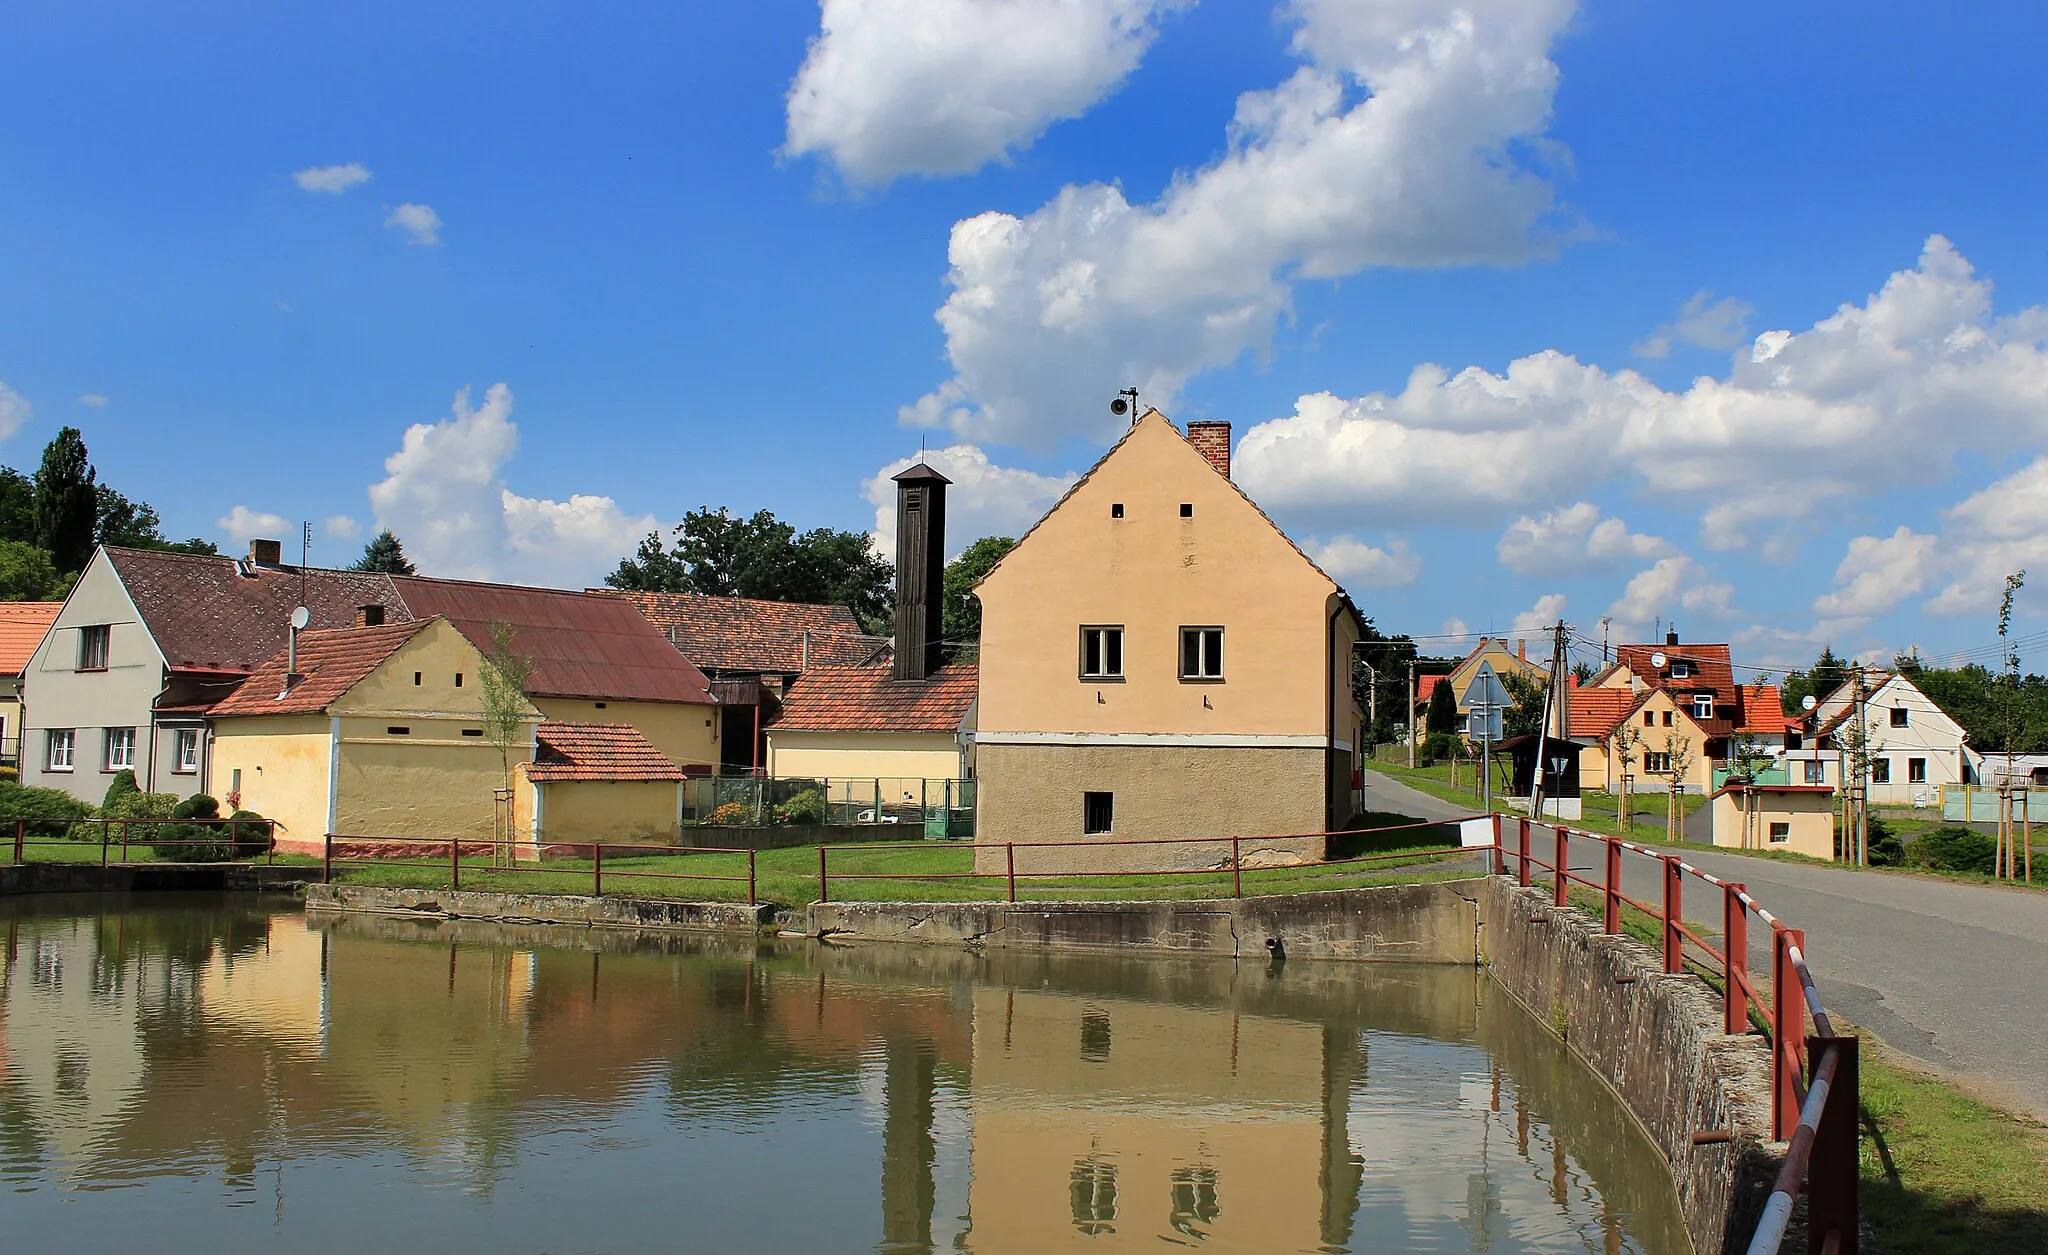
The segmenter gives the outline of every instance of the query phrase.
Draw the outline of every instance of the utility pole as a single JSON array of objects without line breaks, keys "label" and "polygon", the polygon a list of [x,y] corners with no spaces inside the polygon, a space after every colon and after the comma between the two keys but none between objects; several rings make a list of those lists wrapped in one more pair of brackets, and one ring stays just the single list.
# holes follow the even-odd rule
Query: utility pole
[{"label": "utility pole", "polygon": [[1408,675],[1407,698],[1410,704],[1410,712],[1407,720],[1408,766],[1411,771],[1416,767],[1417,722],[1416,709],[1416,658],[1412,656],[1408,661]]},{"label": "utility pole", "polygon": [[1603,670],[1609,661],[1609,634],[1612,620],[1610,616],[1603,616],[1601,620],[1602,634],[1602,664]]},{"label": "utility pole", "polygon": [[1861,744],[1860,752],[1855,756],[1862,761],[1855,764],[1857,777],[1852,797],[1855,816],[1853,828],[1849,838],[1851,845],[1851,861],[1858,866],[1867,865],[1867,792],[1870,774],[1869,733],[1863,670],[1859,663],[1852,674],[1854,718]]},{"label": "utility pole", "polygon": [[1568,735],[1568,697],[1565,685],[1568,630],[1561,618],[1554,629],[1553,655],[1543,720],[1539,728],[1532,774],[1531,818],[1540,821],[1544,794],[1543,784],[1547,765],[1548,743],[1556,724],[1556,734],[1561,740]]}]

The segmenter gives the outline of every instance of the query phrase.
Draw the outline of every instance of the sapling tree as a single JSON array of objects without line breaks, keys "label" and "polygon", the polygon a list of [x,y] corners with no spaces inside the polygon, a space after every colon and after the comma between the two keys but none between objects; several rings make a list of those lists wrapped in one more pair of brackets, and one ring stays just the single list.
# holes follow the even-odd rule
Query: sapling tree
[{"label": "sapling tree", "polygon": [[[523,731],[533,709],[525,694],[532,670],[531,658],[516,651],[514,629],[509,622],[495,620],[490,623],[491,648],[484,661],[480,679],[483,729],[486,741],[499,751],[506,811],[504,848],[508,854],[516,810],[510,801],[515,798],[514,749],[524,745]],[[494,856],[497,852],[496,825],[494,806]]]}]

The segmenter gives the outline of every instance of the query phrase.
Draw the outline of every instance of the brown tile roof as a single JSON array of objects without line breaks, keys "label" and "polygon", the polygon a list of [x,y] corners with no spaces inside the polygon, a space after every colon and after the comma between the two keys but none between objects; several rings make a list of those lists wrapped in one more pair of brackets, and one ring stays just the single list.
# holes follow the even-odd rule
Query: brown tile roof
[{"label": "brown tile roof", "polygon": [[303,679],[285,691],[288,653],[281,652],[264,662],[240,686],[210,709],[213,717],[307,714],[320,714],[428,625],[429,618],[382,626],[301,632],[298,643],[297,668]]},{"label": "brown tile roof", "polygon": [[714,703],[705,676],[663,638],[662,634],[627,601],[608,596],[544,588],[402,576],[391,580],[413,615],[444,615],[484,654],[492,649],[490,624],[501,619],[514,627],[513,648],[533,660],[528,692],[534,696],[706,704]]},{"label": "brown tile roof", "polygon": [[1780,691],[1775,684],[1741,685],[1741,706],[1742,722],[1737,731],[1743,733],[1765,735],[1783,735],[1792,725],[1783,713]]},{"label": "brown tile roof", "polygon": [[927,681],[895,681],[890,666],[816,667],[794,682],[772,727],[789,731],[855,731],[921,733],[956,733],[978,694],[978,667],[973,664],[953,664],[936,671]]},{"label": "brown tile roof", "polygon": [[858,665],[874,653],[878,642],[861,636],[858,622],[848,607],[693,594],[592,589],[595,593],[627,600],[690,661],[707,672],[801,673],[808,665]]},{"label": "brown tile roof", "polygon": [[569,781],[681,781],[685,774],[631,725],[548,722],[539,724],[537,757],[526,767],[528,778],[541,783]]},{"label": "brown tile roof", "polygon": [[[104,550],[165,659],[172,668],[249,672],[286,647],[290,612],[300,603],[302,586],[299,568],[238,566],[237,560],[223,556],[181,554],[107,546]],[[304,571],[304,601],[311,613],[310,627],[319,630],[353,627],[358,605],[382,604],[391,620],[412,618],[389,576],[381,574],[309,568]]]},{"label": "brown tile roof", "polygon": [[1569,700],[1569,735],[1575,738],[1584,737],[1603,741],[1648,697],[1648,693],[1639,694],[1627,689],[1596,689],[1580,687],[1572,691]]},{"label": "brown tile roof", "polygon": [[25,668],[30,657],[41,642],[62,606],[62,602],[0,602],[0,675],[19,675]]},{"label": "brown tile roof", "polygon": [[[1708,737],[1724,737],[1737,732],[1736,718],[1741,710],[1741,693],[1734,677],[1729,645],[1683,643],[1676,645],[1621,645],[1616,650],[1617,661],[1627,666],[1643,684],[1669,692],[1690,717],[1691,705],[1688,694],[1710,691],[1714,697],[1714,718],[1694,721]],[[1668,663],[1681,660],[1693,663],[1693,675],[1676,679],[1668,673]],[[1662,652],[1667,658],[1667,670],[1661,672],[1651,661],[1653,655]]]}]

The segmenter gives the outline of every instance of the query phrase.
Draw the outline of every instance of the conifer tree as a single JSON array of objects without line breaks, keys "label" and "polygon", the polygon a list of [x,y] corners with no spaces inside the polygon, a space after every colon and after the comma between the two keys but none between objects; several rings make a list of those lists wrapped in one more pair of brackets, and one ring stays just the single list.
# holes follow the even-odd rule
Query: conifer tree
[{"label": "conifer tree", "polygon": [[353,570],[410,576],[417,573],[414,565],[407,559],[400,540],[389,528],[381,530],[366,546],[362,557],[349,568]]}]

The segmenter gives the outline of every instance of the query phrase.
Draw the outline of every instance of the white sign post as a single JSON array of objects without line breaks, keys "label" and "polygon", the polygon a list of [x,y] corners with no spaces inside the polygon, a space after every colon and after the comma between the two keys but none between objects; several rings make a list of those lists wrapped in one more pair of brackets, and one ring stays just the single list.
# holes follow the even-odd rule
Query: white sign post
[{"label": "white sign post", "polygon": [[1482,662],[1468,693],[1471,703],[1468,719],[1468,735],[1477,737],[1481,741],[1482,753],[1480,764],[1483,810],[1492,813],[1490,755],[1492,743],[1502,737],[1504,711],[1513,704],[1505,686],[1488,663]]}]

